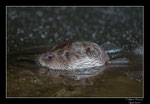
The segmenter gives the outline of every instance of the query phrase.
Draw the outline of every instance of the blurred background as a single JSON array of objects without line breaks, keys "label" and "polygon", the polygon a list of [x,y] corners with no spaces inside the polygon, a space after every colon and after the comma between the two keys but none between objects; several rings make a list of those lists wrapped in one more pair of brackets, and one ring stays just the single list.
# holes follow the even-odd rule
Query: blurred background
[{"label": "blurred background", "polygon": [[36,47],[39,46],[52,46],[57,43],[62,39],[81,40],[92,41],[98,43],[99,45],[108,41],[116,44],[125,50],[130,52],[134,49],[143,45],[143,35],[144,37],[143,28],[143,7],[7,7],[7,52],[8,54],[16,52],[23,49]]}]

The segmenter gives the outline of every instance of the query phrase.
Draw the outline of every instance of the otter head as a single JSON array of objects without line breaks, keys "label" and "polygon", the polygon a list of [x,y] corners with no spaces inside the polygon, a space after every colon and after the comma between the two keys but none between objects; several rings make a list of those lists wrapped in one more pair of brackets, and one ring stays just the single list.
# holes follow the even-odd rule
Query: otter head
[{"label": "otter head", "polygon": [[86,68],[91,67],[104,65],[106,61],[110,60],[109,59],[108,55],[104,53],[103,49],[99,47],[96,43],[88,42],[83,42],[75,41],[77,42],[71,41],[63,41],[59,44],[55,46],[54,46],[50,52],[47,52],[45,53],[40,56],[39,61],[40,65],[51,69],[75,69]]}]

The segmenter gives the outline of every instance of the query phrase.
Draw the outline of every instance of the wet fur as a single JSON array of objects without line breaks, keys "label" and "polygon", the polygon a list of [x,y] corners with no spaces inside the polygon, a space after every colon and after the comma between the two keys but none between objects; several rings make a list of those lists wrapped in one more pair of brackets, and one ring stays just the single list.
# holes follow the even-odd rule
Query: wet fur
[{"label": "wet fur", "polygon": [[[76,69],[92,67],[97,66],[101,66],[105,64],[105,62],[109,60],[109,58],[108,56],[100,46],[95,43],[91,42],[81,41],[77,41],[63,40],[58,44],[54,46],[51,50],[52,54],[53,54],[54,58],[49,61],[45,62],[47,61],[42,60],[43,54],[39,57],[37,63],[41,66],[43,66],[52,69],[61,69],[61,70],[65,69],[72,70]],[[69,52],[70,54],[70,56],[68,57],[64,56],[65,52]]]}]

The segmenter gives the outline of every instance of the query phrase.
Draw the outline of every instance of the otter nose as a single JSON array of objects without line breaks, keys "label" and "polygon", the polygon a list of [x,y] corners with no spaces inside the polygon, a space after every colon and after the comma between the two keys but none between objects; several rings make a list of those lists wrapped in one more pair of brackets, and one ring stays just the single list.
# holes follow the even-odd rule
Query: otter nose
[{"label": "otter nose", "polygon": [[45,53],[43,56],[44,60],[48,60],[52,58],[54,56],[50,53]]}]

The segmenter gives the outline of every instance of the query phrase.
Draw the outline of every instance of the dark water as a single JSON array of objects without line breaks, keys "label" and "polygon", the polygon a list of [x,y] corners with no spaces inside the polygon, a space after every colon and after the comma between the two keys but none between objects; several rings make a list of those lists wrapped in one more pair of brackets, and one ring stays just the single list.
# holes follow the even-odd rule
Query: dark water
[{"label": "dark water", "polygon": [[[44,7],[8,7],[7,10],[7,96],[10,97],[143,97],[143,78],[144,74],[143,73],[144,69],[143,62],[143,34],[144,36],[143,28],[143,8],[141,7],[99,7]],[[49,48],[63,39],[82,40],[97,42],[100,45],[108,41],[116,44],[123,49],[126,54],[122,57],[125,57],[129,59],[131,63],[124,66],[120,66],[106,67],[104,71],[96,76],[94,76],[84,80],[76,80],[66,77],[57,78],[47,72],[41,72],[34,62],[22,61],[23,62],[17,61],[18,57],[24,57],[32,59],[34,58],[34,56],[44,52],[51,49]]]}]

